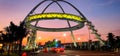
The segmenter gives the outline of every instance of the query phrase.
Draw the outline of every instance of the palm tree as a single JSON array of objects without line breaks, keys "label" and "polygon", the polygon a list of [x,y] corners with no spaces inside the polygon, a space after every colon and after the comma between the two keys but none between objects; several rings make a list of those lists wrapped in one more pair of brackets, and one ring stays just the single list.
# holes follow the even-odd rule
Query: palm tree
[{"label": "palm tree", "polygon": [[13,36],[17,37],[13,39],[15,40],[19,40],[20,41],[19,48],[19,54],[21,52],[22,42],[23,38],[27,36],[28,32],[27,28],[25,27],[25,23],[23,22],[21,22],[19,26],[15,26],[14,23],[11,22],[11,26],[10,27],[11,31],[13,34]]},{"label": "palm tree", "polygon": [[18,41],[20,41],[19,48],[19,54],[21,52],[22,42],[23,38],[26,37],[27,33],[28,35],[28,31],[26,27],[25,28],[25,23],[23,22],[21,22],[19,26],[16,25],[12,22],[10,22],[10,26],[5,28],[6,34],[2,33],[2,38],[4,39],[0,41],[7,42],[11,42],[9,43],[16,41],[20,40]]},{"label": "palm tree", "polygon": [[120,36],[116,36],[115,39],[116,37],[116,42],[115,40],[116,44],[116,50],[119,51],[120,47]]},{"label": "palm tree", "polygon": [[18,28],[16,32],[16,37],[19,37],[20,44],[19,45],[19,52],[21,52],[22,42],[23,38],[27,36],[28,32],[27,28],[25,26],[24,22],[21,22],[19,27]]},{"label": "palm tree", "polygon": [[15,41],[13,35],[9,33],[3,34],[5,33],[1,32],[1,37],[2,39],[0,41],[3,43],[7,43],[8,48],[9,47],[7,51],[9,56],[10,51],[11,43]]},{"label": "palm tree", "polygon": [[120,48],[120,36],[116,36],[116,39],[117,47]]},{"label": "palm tree", "polygon": [[107,35],[108,38],[108,42],[111,47],[111,49],[114,49],[115,47],[115,43],[114,34],[112,33],[108,33],[108,37]]}]

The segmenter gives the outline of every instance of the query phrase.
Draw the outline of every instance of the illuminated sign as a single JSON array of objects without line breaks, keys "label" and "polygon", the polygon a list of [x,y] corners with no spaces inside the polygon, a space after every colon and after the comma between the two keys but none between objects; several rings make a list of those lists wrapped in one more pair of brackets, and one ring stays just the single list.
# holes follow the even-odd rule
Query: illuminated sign
[{"label": "illuminated sign", "polygon": [[[31,15],[27,17],[27,22],[29,26],[30,27],[34,29],[40,30],[43,31],[55,31],[53,32],[60,31],[67,31],[79,29],[83,27],[84,25],[85,19],[80,17],[80,16],[75,15],[71,14],[63,13],[44,13],[42,14],[37,14]],[[74,21],[78,23],[78,25],[73,26],[69,28],[70,27],[64,28],[49,28],[39,27],[29,24],[32,22],[40,20],[47,20],[50,19],[48,20],[52,19],[56,19],[65,20],[69,20]]]}]

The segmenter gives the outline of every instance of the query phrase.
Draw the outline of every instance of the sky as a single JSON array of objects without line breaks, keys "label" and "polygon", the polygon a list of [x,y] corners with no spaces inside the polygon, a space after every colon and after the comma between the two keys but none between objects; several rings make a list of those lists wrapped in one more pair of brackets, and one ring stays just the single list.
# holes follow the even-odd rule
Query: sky
[{"label": "sky", "polygon": [[[106,39],[107,34],[110,32],[115,33],[113,34],[118,35],[120,36],[120,5],[120,0],[65,0],[72,4],[81,11],[88,20],[91,21],[94,26],[95,24],[95,29],[97,29],[99,34],[101,34],[101,38],[104,39]],[[40,2],[44,0],[0,0],[0,30],[2,30],[6,27],[9,26],[10,21],[12,21],[17,25],[19,25],[19,22],[24,20],[25,16]],[[43,43],[49,40],[51,40],[55,38],[60,40],[63,42],[72,42],[71,37],[71,35],[69,31],[67,32],[49,32],[41,31],[37,31],[37,35],[36,42],[41,42]],[[68,27],[66,21],[62,20],[48,20],[44,21],[39,21],[38,25],[36,26],[39,26],[51,28],[57,28]],[[85,25],[84,27],[78,30],[73,31],[77,42],[88,41],[89,37],[88,35],[89,35],[88,31],[89,31]],[[66,13],[70,13],[73,14],[78,15],[78,12],[71,7],[67,4],[60,2],[59,2],[64,9]],[[44,12],[61,12],[60,8],[55,4],[53,4]],[[34,13],[41,13],[41,12],[50,1],[44,3],[36,9]],[[92,33],[90,39],[96,39],[94,35]],[[23,44],[26,44],[27,37],[23,40]],[[71,25],[73,26],[78,23],[74,22],[71,22]],[[66,34],[66,36],[63,35]]]}]

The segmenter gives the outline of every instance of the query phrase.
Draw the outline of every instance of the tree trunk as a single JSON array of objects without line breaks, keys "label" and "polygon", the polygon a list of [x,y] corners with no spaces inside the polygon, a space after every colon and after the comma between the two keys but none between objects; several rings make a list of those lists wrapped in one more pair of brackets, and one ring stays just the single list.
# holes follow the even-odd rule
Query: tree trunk
[{"label": "tree trunk", "polygon": [[22,44],[22,38],[20,38],[19,49],[19,55],[21,56],[21,52]]},{"label": "tree trunk", "polygon": [[9,46],[8,51],[8,56],[10,55],[10,44],[7,46]]}]

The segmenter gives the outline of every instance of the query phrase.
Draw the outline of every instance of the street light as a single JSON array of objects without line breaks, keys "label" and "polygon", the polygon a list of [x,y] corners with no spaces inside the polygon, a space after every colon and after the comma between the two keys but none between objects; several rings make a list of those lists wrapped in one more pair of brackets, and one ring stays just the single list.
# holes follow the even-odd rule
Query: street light
[{"label": "street light", "polygon": [[79,36],[77,39],[78,41],[81,40]]},{"label": "street light", "polygon": [[40,36],[39,37],[38,36],[36,40],[37,46],[38,48],[40,44],[41,46],[41,42],[39,41],[43,38]]},{"label": "street light", "polygon": [[55,39],[55,42],[58,42],[58,39]]},{"label": "street light", "polygon": [[39,41],[43,38],[40,36],[38,37],[37,37],[35,41],[36,43],[41,42]]},{"label": "street light", "polygon": [[41,38],[42,37],[38,37],[39,41]]},{"label": "street light", "polygon": [[64,33],[63,36],[66,37],[66,33]]}]

